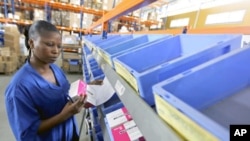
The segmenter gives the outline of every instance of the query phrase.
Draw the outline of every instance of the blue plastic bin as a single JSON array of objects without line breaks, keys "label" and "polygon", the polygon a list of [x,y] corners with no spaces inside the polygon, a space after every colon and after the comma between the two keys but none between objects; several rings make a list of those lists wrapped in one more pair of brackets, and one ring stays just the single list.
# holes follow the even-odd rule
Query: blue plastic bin
[{"label": "blue plastic bin", "polygon": [[152,91],[152,85],[166,79],[171,76],[186,70],[190,68],[205,62],[213,58],[221,55],[229,51],[240,47],[241,41],[241,35],[180,35],[175,37],[159,41],[139,49],[133,50],[133,51],[114,58],[114,62],[116,71],[132,86],[149,105],[154,105],[154,97]]},{"label": "blue plastic bin", "polygon": [[101,126],[99,122],[97,109],[94,107],[95,108],[90,108],[90,113],[93,119],[92,120],[92,127],[93,127],[95,132],[100,132],[101,130]]},{"label": "blue plastic bin", "polygon": [[121,42],[118,44],[116,44],[107,48],[100,48],[100,53],[101,51],[103,55],[102,56],[106,62],[107,62],[113,67],[114,67],[112,59],[116,56],[118,56],[125,53],[133,50],[134,49],[142,47],[160,39],[164,39],[172,37],[172,35],[161,34],[157,34],[155,35],[145,35],[137,37],[136,38]]},{"label": "blue plastic bin", "polygon": [[[250,56],[250,47],[238,49],[215,59],[191,69],[186,73],[179,74],[153,86],[153,90],[155,94],[156,104],[158,114],[184,136],[189,137],[189,140],[195,140],[190,138],[196,138],[196,140],[211,141],[212,136],[216,137],[218,140],[229,141],[229,126],[234,124],[241,125],[249,125],[250,121],[250,105],[249,101],[250,97],[250,62],[249,64]],[[196,127],[202,128],[200,130]]]},{"label": "blue plastic bin", "polygon": [[118,94],[114,94],[108,101],[103,104],[102,103],[101,109],[103,113],[103,115],[107,115],[106,114],[118,109],[124,107],[123,103],[122,103],[117,95]]},{"label": "blue plastic bin", "polygon": [[143,36],[144,35],[139,35],[139,34],[137,35],[124,35],[120,36],[117,38],[115,38],[111,40],[98,43],[95,44],[98,51],[98,53],[100,53],[100,49],[99,48],[105,49],[120,43],[126,41],[133,39],[137,37]]},{"label": "blue plastic bin", "polygon": [[103,137],[102,132],[98,132],[97,134],[96,132],[96,141],[104,141]]},{"label": "blue plastic bin", "polygon": [[[96,44],[100,44],[105,42],[109,42],[111,40],[115,40],[113,39],[119,38],[122,36],[120,35],[112,35],[114,36],[110,36],[106,39],[98,38],[94,40],[89,41],[88,39],[85,39],[85,44],[91,49],[96,49]],[[125,36],[127,36],[126,34]]]}]

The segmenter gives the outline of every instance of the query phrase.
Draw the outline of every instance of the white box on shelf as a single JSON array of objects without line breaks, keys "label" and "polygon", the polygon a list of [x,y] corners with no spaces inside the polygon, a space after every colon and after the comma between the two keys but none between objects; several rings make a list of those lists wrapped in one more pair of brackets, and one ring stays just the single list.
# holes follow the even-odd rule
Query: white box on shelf
[{"label": "white box on shelf", "polygon": [[129,121],[123,124],[112,129],[112,133],[114,141],[145,141],[145,140],[142,134],[134,121],[135,120],[130,120],[132,121]]},{"label": "white box on shelf", "polygon": [[106,116],[108,124],[111,129],[128,121],[132,120],[132,116],[130,115],[125,107],[124,107],[120,109],[119,109],[107,114]]}]

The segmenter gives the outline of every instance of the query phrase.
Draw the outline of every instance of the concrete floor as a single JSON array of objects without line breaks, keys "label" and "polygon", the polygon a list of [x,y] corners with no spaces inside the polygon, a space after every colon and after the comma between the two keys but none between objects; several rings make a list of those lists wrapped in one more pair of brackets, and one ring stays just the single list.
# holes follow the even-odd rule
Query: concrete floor
[{"label": "concrete floor", "polygon": [[[5,108],[4,93],[6,87],[10,80],[11,80],[12,76],[13,75],[8,75],[0,74],[0,124],[1,122],[0,129],[0,140],[3,141],[15,141],[15,139],[13,135],[8,122]],[[72,82],[80,78],[81,80],[82,78],[82,74],[66,74],[69,81]],[[88,141],[88,138],[84,131],[86,131],[84,127],[81,133],[81,136],[80,141]],[[76,115],[76,116],[78,123],[79,127],[80,126],[82,117],[83,111]]]}]

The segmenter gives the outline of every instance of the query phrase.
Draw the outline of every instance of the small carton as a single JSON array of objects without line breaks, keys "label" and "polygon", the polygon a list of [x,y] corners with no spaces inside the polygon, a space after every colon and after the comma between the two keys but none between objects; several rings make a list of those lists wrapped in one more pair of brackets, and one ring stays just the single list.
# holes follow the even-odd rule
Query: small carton
[{"label": "small carton", "polygon": [[71,83],[69,93],[70,98],[74,101],[77,100],[78,97],[82,95],[85,95],[86,93],[86,89],[87,85],[86,83],[79,79],[80,80],[74,81],[76,82]]},{"label": "small carton", "polygon": [[119,109],[107,114],[106,116],[108,124],[111,129],[128,121],[132,120],[132,116],[130,115],[125,107],[124,107],[120,109]]},{"label": "small carton", "polygon": [[132,121],[129,121],[123,124],[112,129],[112,130],[113,139],[116,141],[145,141],[145,140],[142,134],[137,126],[134,121],[135,120],[130,120]]}]

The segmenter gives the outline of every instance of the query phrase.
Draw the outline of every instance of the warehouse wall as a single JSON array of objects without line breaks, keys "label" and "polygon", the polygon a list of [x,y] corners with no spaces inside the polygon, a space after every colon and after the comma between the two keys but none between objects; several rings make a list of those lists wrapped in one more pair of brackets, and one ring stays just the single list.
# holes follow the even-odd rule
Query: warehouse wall
[{"label": "warehouse wall", "polygon": [[[170,24],[172,20],[180,19],[185,18],[190,18],[189,23],[189,27],[192,28],[196,27],[197,28],[217,27],[224,27],[243,26],[249,26],[250,20],[250,8],[249,10],[250,1],[246,0],[239,3],[235,3],[226,5],[220,6],[215,7],[206,9],[201,9],[199,13],[197,12],[199,11],[190,12],[176,15],[170,16],[167,17],[166,27],[167,29],[171,29]],[[215,24],[207,25],[205,24],[207,16],[211,14],[215,14],[225,12],[235,11],[237,10],[246,10],[243,21],[241,22],[233,23],[219,24]],[[196,26],[195,27],[195,22],[197,14],[199,15],[198,17]],[[180,28],[182,28],[181,26]]]}]

